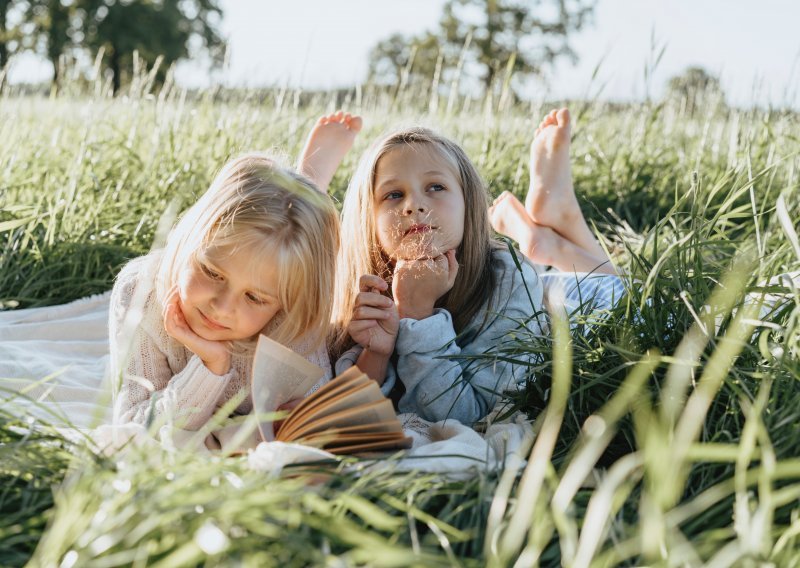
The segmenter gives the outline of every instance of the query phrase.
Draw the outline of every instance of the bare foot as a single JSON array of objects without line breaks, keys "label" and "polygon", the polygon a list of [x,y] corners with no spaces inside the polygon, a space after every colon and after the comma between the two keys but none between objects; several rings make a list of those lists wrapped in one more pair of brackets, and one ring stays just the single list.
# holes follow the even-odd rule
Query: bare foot
[{"label": "bare foot", "polygon": [[303,150],[299,161],[298,170],[312,180],[323,193],[327,193],[328,187],[336,170],[353,144],[356,136],[362,128],[362,121],[361,117],[340,111],[321,117],[313,127]]},{"label": "bare foot", "polygon": [[600,273],[617,274],[616,269],[604,254],[596,255],[579,246],[550,227],[538,224],[531,219],[522,203],[511,193],[505,192],[496,199],[489,210],[490,222],[496,231],[517,241],[523,254],[533,263],[552,266],[562,271],[596,272]]},{"label": "bare foot", "polygon": [[531,146],[531,179],[529,191],[526,197],[525,208],[532,220],[541,225],[549,227],[593,257],[607,258],[588,225],[579,206],[572,182],[569,153],[570,147],[571,119],[567,108],[550,111],[542,121],[536,131]]},{"label": "bare foot", "polygon": [[550,228],[539,224],[532,220],[518,198],[506,190],[495,200],[489,211],[489,216],[492,227],[499,233],[509,237],[519,243],[521,252],[534,263],[555,266],[559,243],[563,238]]},{"label": "bare foot", "polygon": [[536,130],[532,144],[530,165],[531,175],[530,187],[525,202],[525,208],[533,221],[564,233],[563,227],[565,223],[572,222],[576,215],[582,216],[573,187],[569,158],[571,125],[569,111],[564,108],[559,110],[554,110],[544,117]]}]

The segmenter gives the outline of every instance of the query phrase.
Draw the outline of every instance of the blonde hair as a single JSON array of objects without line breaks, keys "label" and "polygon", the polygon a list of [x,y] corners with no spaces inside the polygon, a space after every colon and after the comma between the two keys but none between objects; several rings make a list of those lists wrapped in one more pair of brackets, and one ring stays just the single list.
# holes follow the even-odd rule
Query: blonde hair
[{"label": "blonde hair", "polygon": [[278,273],[278,298],[282,308],[263,331],[276,341],[287,344],[313,333],[311,349],[316,348],[328,335],[331,315],[336,253],[339,243],[339,227],[337,211],[329,197],[323,194],[308,180],[295,172],[280,167],[265,153],[249,153],[231,160],[220,171],[206,193],[188,209],[169,234],[156,277],[156,295],[162,304],[184,267],[195,260],[197,254],[211,246],[225,247],[252,246],[273,257]]},{"label": "blonde hair", "polygon": [[488,218],[489,194],[479,174],[460,146],[428,129],[420,127],[410,127],[393,132],[380,139],[364,154],[351,181],[344,199],[342,211],[342,244],[338,255],[336,296],[334,307],[335,337],[333,341],[333,353],[340,354],[351,342],[347,333],[358,291],[358,281],[362,274],[375,274],[387,279],[392,271],[378,241],[374,215],[374,186],[377,167],[380,160],[391,151],[405,145],[424,145],[449,165],[456,174],[463,191],[465,210],[463,239],[456,252],[459,268],[453,288],[437,302],[436,307],[446,308],[452,315],[456,331],[460,333],[490,298],[495,285],[493,266],[493,251],[504,246],[493,239]]}]

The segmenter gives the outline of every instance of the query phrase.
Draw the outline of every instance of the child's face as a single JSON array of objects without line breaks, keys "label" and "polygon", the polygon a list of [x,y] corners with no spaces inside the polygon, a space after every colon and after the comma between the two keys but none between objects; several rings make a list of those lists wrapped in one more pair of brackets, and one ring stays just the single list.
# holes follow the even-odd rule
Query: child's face
[{"label": "child's face", "polygon": [[202,338],[213,341],[225,341],[249,339],[261,331],[280,310],[277,273],[270,259],[248,247],[239,247],[232,253],[230,247],[219,248],[213,246],[197,255],[197,259],[179,273],[178,287],[183,314],[192,330]]},{"label": "child's face", "polygon": [[406,259],[434,258],[460,246],[463,236],[465,212],[464,196],[457,174],[446,160],[442,159],[433,148],[426,144],[411,144],[392,149],[379,160],[376,169],[373,198],[375,220],[379,243],[384,253],[393,260]]}]

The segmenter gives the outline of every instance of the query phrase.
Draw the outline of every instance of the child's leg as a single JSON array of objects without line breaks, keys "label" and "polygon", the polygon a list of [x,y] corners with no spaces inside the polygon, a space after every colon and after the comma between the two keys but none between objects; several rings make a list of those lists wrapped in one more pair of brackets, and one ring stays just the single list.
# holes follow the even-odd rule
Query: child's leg
[{"label": "child's leg", "polygon": [[322,192],[326,193],[335,172],[346,154],[352,146],[356,136],[362,127],[362,118],[340,111],[333,114],[321,117],[312,129],[300,157],[298,165],[298,171],[313,181]]},{"label": "child's leg", "polygon": [[495,201],[489,211],[491,224],[496,231],[517,241],[523,254],[535,263],[553,266],[564,272],[594,272],[608,274],[617,274],[606,254],[595,255],[569,240],[550,227],[538,224],[531,219],[521,202],[512,193],[504,192]]},{"label": "child's leg", "polygon": [[551,228],[576,245],[584,249],[588,254],[601,258],[606,258],[606,254],[595,238],[584,217],[577,200],[572,181],[569,151],[570,147],[571,123],[569,111],[564,108],[551,111],[542,121],[536,131],[531,146],[530,174],[531,178],[529,189],[525,202],[525,208],[533,221]]}]

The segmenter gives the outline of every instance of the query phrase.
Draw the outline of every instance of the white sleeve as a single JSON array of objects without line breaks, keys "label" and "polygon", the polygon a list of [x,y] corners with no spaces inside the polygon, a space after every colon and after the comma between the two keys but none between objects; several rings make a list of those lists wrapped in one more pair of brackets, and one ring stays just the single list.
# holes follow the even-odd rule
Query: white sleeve
[{"label": "white sleeve", "polygon": [[[120,387],[114,402],[114,423],[135,422],[146,426],[157,419],[173,422],[183,429],[197,430],[207,422],[216,410],[219,399],[236,372],[233,367],[226,375],[220,376],[211,372],[196,355],[192,355],[183,369],[176,373],[170,366],[166,351],[169,347],[170,341],[163,328],[153,294],[148,294],[142,299],[135,294],[137,275],[135,271],[123,270],[112,291],[109,325],[112,373]],[[141,321],[132,329],[127,329],[126,317],[136,317],[136,303],[143,303]],[[161,326],[160,334],[151,324],[155,317]]]}]

